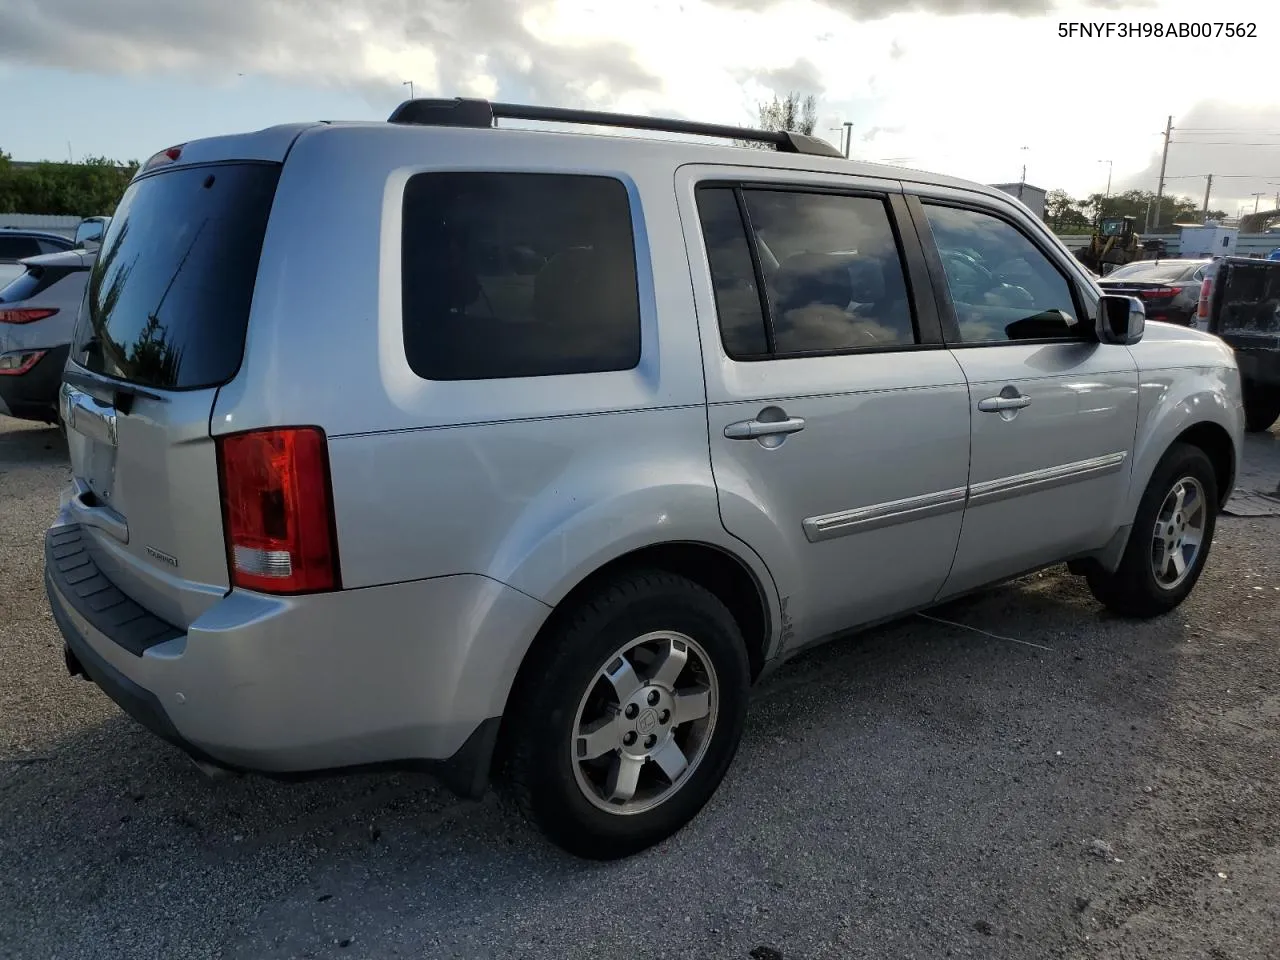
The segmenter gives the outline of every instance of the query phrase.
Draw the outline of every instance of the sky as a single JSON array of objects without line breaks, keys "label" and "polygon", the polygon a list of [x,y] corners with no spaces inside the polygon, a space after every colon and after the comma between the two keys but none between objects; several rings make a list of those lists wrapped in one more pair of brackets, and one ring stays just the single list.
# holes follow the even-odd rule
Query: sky
[{"label": "sky", "polygon": [[[851,155],[993,183],[1020,179],[1080,196],[1112,189],[1155,189],[1166,120],[1173,116],[1167,191],[1202,200],[1209,172],[1215,175],[1210,206],[1234,214],[1280,206],[1280,90],[1273,67],[1280,38],[1280,3],[1270,0],[1210,4],[1200,0],[0,0],[0,148],[20,160],[108,157],[140,160],[175,142],[301,120],[384,119],[412,88],[417,96],[476,96],[546,105],[611,109],[749,126],[761,100],[794,89],[819,99],[818,134],[838,144],[840,123],[854,123]],[[1253,36],[1234,38],[1062,37],[1060,23],[1186,23],[1227,16],[1232,24],[1254,24]]]}]

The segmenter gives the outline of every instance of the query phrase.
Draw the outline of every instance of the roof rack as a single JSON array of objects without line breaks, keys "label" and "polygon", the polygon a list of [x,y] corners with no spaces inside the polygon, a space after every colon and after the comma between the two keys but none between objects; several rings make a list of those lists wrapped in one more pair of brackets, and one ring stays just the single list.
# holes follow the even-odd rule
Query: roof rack
[{"label": "roof rack", "polygon": [[421,98],[404,101],[389,117],[389,123],[434,126],[456,126],[476,128],[492,128],[496,119],[507,119],[580,124],[697,135],[773,144],[781,152],[843,158],[843,154],[832,145],[818,138],[788,131],[774,131],[618,113],[492,102],[481,99],[431,99]]}]

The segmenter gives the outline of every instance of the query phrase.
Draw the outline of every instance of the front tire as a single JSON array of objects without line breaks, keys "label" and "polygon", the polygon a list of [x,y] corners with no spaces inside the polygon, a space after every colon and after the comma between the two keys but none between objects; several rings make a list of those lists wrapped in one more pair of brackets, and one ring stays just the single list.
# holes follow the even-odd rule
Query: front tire
[{"label": "front tire", "polygon": [[749,666],[742,634],[730,611],[712,593],[684,578],[660,570],[619,576],[567,612],[540,644],[522,677],[513,708],[509,781],[518,804],[551,841],[585,859],[609,860],[632,855],[676,833],[701,810],[721,782],[737,750],[745,721],[749,688]]},{"label": "front tire", "polygon": [[1119,566],[1113,573],[1095,566],[1085,575],[1094,597],[1116,614],[1143,619],[1161,615],[1175,609],[1194,588],[1208,558],[1216,524],[1219,499],[1215,472],[1207,455],[1198,447],[1180,443],[1174,444],[1160,461],[1140,502],[1128,542]]}]

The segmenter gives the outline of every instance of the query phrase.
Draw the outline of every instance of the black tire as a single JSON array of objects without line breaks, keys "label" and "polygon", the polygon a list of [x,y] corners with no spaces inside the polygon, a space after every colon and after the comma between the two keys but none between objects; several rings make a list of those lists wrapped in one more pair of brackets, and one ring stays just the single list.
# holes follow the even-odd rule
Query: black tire
[{"label": "black tire", "polygon": [[[1175,443],[1166,453],[1157,466],[1138,506],[1128,543],[1119,566],[1113,573],[1094,565],[1087,571],[1086,578],[1094,597],[1112,611],[1122,616],[1145,619],[1162,615],[1176,608],[1193,589],[1201,574],[1210,552],[1219,506],[1219,495],[1213,465],[1203,450],[1190,444]],[[1152,568],[1152,534],[1163,503],[1175,484],[1188,477],[1197,481],[1204,492],[1206,514],[1201,546],[1184,578],[1175,587],[1167,588],[1159,583]]]},{"label": "black tire", "polygon": [[[709,591],[680,576],[657,570],[623,574],[566,612],[540,641],[521,677],[510,716],[511,738],[506,780],[518,805],[549,839],[572,854],[593,860],[610,860],[632,855],[676,833],[701,810],[720,784],[736,752],[745,722],[750,684],[749,662],[740,629],[725,605]],[[681,786],[655,808],[625,815],[600,809],[589,800],[578,783],[572,754],[578,705],[610,657],[629,642],[654,631],[676,631],[699,643],[710,659],[718,680],[718,710],[706,749]]]},{"label": "black tire", "polygon": [[1267,432],[1280,416],[1280,387],[1252,387],[1244,390],[1246,430],[1252,433]]}]

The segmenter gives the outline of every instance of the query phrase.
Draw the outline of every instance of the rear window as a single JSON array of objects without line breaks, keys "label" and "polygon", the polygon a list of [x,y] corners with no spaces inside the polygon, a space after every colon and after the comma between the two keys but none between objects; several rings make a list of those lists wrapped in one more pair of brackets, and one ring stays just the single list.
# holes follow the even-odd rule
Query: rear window
[{"label": "rear window", "polygon": [[1187,272],[1186,268],[1180,264],[1163,261],[1151,261],[1129,264],[1118,268],[1107,275],[1104,279],[1109,280],[1127,280],[1142,281],[1171,280],[1178,279]]},{"label": "rear window", "polygon": [[88,283],[86,322],[77,333],[76,360],[91,370],[136,384],[168,389],[190,389],[225,384],[239,368],[262,244],[280,169],[277,164],[233,163],[173,170],[139,180],[129,187],[116,210]]},{"label": "rear window", "polygon": [[25,272],[16,278],[6,286],[0,287],[0,303],[14,303],[29,299],[47,290],[59,281],[72,274],[88,268],[67,266],[48,267],[35,265],[29,265]]},{"label": "rear window", "polygon": [[588,373],[632,369],[639,363],[641,338],[636,263],[629,198],[623,182],[603,176],[508,173],[424,173],[410,177],[404,193],[402,258],[403,328],[407,362],[418,376],[432,380],[470,380]]}]

